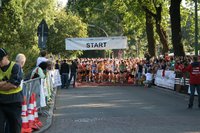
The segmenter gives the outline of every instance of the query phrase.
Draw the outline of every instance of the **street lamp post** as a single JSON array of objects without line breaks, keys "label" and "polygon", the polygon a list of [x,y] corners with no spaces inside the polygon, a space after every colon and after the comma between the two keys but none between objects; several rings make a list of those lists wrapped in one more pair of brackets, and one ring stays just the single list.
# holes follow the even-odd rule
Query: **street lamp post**
[{"label": "street lamp post", "polygon": [[103,34],[107,35],[105,36],[108,37],[108,35],[106,31],[102,28],[96,25],[90,24],[87,26],[91,27],[95,27],[99,29],[105,33]]},{"label": "street lamp post", "polygon": [[[118,15],[109,10],[105,10],[100,8],[94,8],[94,10],[101,11],[109,12],[111,14],[116,18],[116,22],[118,25],[118,27],[117,32],[118,30],[117,35],[118,33],[121,37],[123,34],[123,30],[122,32],[123,29],[119,22],[120,22],[120,19]],[[111,50],[111,52],[117,53],[120,51],[118,50]],[[109,52],[109,57],[110,55],[110,50]],[[114,55],[115,55],[115,54],[114,53]],[[113,56],[113,58],[114,58],[114,57]]]},{"label": "street lamp post", "polygon": [[2,6],[2,0],[0,0],[0,9]]},{"label": "street lamp post", "polygon": [[[120,36],[124,35],[123,34],[122,29],[123,29],[119,22],[120,22],[120,19],[118,15],[109,10],[105,10],[110,13],[114,16],[115,16],[116,20],[116,22],[120,28],[118,29],[120,32]],[[101,11],[105,11],[102,9],[98,8],[94,8],[94,10]]]},{"label": "street lamp post", "polygon": [[197,0],[195,0],[195,56],[199,55],[198,54],[198,17],[197,4]]},{"label": "street lamp post", "polygon": [[0,0],[0,10],[2,7],[2,0]]},{"label": "street lamp post", "polygon": [[[107,35],[105,36],[108,37],[108,35],[106,31],[102,28],[96,25],[92,24],[88,24],[89,27],[94,27],[95,29],[95,27],[99,29],[105,33],[103,34]],[[104,53],[104,57],[106,57],[106,50]],[[110,52],[109,51],[109,53],[110,53]],[[110,55],[109,54],[109,56],[110,56]]]}]

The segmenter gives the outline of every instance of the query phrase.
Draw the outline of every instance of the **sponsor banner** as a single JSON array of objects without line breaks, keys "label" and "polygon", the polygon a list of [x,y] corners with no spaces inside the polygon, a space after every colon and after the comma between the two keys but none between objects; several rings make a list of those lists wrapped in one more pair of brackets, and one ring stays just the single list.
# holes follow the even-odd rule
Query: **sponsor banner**
[{"label": "sponsor banner", "polygon": [[127,37],[123,36],[118,36],[120,37],[103,37],[87,38],[66,38],[65,41],[66,50],[100,50],[117,49],[126,49],[127,47]]},{"label": "sponsor banner", "polygon": [[[158,70],[156,74],[155,80],[155,84],[158,86],[166,88],[173,90],[174,90],[175,78],[175,76],[174,71],[165,71],[165,76],[162,76],[162,71],[164,70]],[[189,79],[186,79],[185,84],[188,85],[189,85],[188,90],[188,94],[192,93],[191,92],[190,90]],[[180,84],[183,85],[184,85],[183,81],[184,83],[183,79],[178,79],[180,80]],[[195,95],[198,95],[197,92],[196,88],[195,91]]]},{"label": "sponsor banner", "polygon": [[166,69],[165,74],[166,75],[162,76],[163,74],[163,70],[158,70],[156,74],[155,80],[155,84],[158,86],[166,88],[173,90],[174,90],[175,78],[175,76],[174,71],[167,70]]},{"label": "sponsor banner", "polygon": [[41,83],[40,94],[40,107],[45,107],[46,105],[46,98],[45,100],[46,94],[44,94],[48,92],[47,91],[45,87],[45,80],[43,79],[41,79]]},{"label": "sponsor banner", "polygon": [[50,75],[51,75],[51,79],[53,84],[53,87],[57,87],[62,85],[61,80],[61,76],[59,72],[59,70],[55,70],[53,71],[49,71]]}]

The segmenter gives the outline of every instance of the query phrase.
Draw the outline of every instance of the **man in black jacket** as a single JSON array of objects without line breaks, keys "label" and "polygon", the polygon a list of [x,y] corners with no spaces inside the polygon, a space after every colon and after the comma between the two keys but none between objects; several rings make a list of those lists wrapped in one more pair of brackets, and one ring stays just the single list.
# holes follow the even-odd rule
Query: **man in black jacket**
[{"label": "man in black jacket", "polygon": [[64,89],[64,87],[68,88],[68,82],[69,70],[69,66],[66,61],[65,59],[61,65],[60,71],[61,77],[61,81],[62,83],[61,88]]},{"label": "man in black jacket", "polygon": [[76,77],[77,69],[78,68],[77,65],[77,61],[75,60],[73,61],[72,59],[72,63],[70,68],[71,72],[70,74],[70,78],[68,82],[68,87],[70,85],[72,78],[74,79],[73,82],[73,87],[75,88]]}]

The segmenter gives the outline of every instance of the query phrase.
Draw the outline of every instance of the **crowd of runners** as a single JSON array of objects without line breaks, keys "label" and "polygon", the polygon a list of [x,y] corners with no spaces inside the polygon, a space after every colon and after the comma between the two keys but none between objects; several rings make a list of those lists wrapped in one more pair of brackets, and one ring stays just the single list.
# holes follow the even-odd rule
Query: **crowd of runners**
[{"label": "crowd of runners", "polygon": [[165,56],[164,57],[154,58],[136,58],[120,59],[114,58],[116,59],[104,58],[80,58],[76,60],[77,66],[77,74],[76,81],[79,82],[92,82],[101,83],[103,82],[120,83],[143,84],[145,80],[152,80],[152,84],[153,83],[157,70],[162,69],[163,71],[163,77],[164,75],[164,71],[167,70],[173,70],[177,73],[181,73],[181,77],[183,75],[182,74],[181,70],[186,63],[189,64],[192,60],[192,56],[181,57]]}]

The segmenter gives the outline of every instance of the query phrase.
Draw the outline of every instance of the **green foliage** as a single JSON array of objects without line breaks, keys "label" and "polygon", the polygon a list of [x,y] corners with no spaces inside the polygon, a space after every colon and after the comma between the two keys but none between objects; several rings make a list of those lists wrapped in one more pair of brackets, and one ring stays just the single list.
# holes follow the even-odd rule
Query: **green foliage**
[{"label": "green foliage", "polygon": [[[27,61],[24,67],[25,71],[26,72],[30,70],[35,66],[37,57],[39,56],[38,40],[37,33],[37,28],[42,19],[45,19],[50,28],[49,37],[53,37],[49,40],[53,39],[51,43],[53,43],[54,49],[61,46],[61,41],[64,47],[64,39],[67,37],[85,37],[87,34],[86,25],[82,24],[80,18],[71,14],[66,14],[65,12],[61,11],[56,8],[56,0],[10,0],[3,3],[2,9],[0,13],[0,47],[3,47],[9,51],[10,57],[11,60],[15,60],[15,56],[19,53],[23,53],[27,57]],[[82,53],[79,51],[75,52],[69,52],[66,57],[74,57]],[[49,53],[52,52],[58,54],[49,48]],[[62,49],[63,54],[64,49]]]},{"label": "green foliage", "polygon": [[[25,65],[25,71],[29,70],[35,66],[36,59],[39,54],[37,31],[37,28],[42,19],[45,19],[49,27],[49,32],[47,44],[47,49],[49,53],[57,54],[60,53],[63,57],[74,58],[82,54],[84,51],[65,51],[65,38],[78,37],[92,37],[105,36],[105,34],[100,28],[107,32],[109,36],[118,36],[123,35],[128,37],[129,47],[126,52],[126,56],[131,57],[137,55],[136,51],[138,51],[141,56],[147,49],[147,44],[145,19],[145,13],[142,6],[146,6],[152,13],[156,13],[156,7],[162,4],[163,11],[162,12],[162,20],[161,24],[170,36],[169,39],[171,39],[171,35],[169,11],[170,1],[162,0],[104,0],[106,1],[98,0],[93,1],[87,0],[69,0],[66,11],[61,10],[56,8],[56,0],[8,0],[4,1],[2,9],[0,12],[0,47],[4,47],[9,51],[11,60],[14,60],[17,53],[24,53],[27,57],[27,62]],[[183,43],[186,51],[193,51],[194,33],[195,28],[194,25],[194,2],[190,0],[186,0],[187,7],[181,7],[181,20]],[[105,51],[96,51],[92,54],[98,57],[102,57]],[[157,34],[155,37],[157,44],[161,43]],[[84,52],[88,57],[91,56],[91,52]],[[87,26],[90,24],[97,26],[95,27]]]},{"label": "green foliage", "polygon": [[40,22],[43,18],[47,20],[47,24],[48,23],[52,24],[54,21],[53,22],[54,16],[54,9],[55,3],[54,5],[55,0],[39,0],[35,1],[25,0],[10,0],[8,3],[4,4],[4,6],[0,15],[1,20],[0,21],[0,29],[1,27],[0,36],[0,43],[2,46],[10,51],[10,56],[12,60],[14,60],[17,53],[23,53],[28,57],[25,66],[25,72],[31,69],[35,66],[36,59],[38,56],[39,50],[37,47],[37,27]]},{"label": "green foliage", "polygon": [[83,37],[87,37],[87,25],[81,22],[81,18],[71,13],[70,12],[66,14],[66,12],[62,11],[59,12],[57,12],[55,22],[54,24],[50,26],[48,42],[47,41],[48,51],[53,53],[54,54],[60,53],[62,55],[69,58],[77,56],[81,54],[83,52],[79,51],[66,51],[65,48],[65,38]]},{"label": "green foliage", "polygon": [[[132,49],[131,45],[136,45],[136,43],[147,44],[146,42],[146,38],[144,35],[145,31],[145,23],[144,12],[141,11],[141,7],[137,1],[133,0],[128,0],[124,1],[120,0],[116,0],[96,1],[87,1],[77,0],[77,2],[70,5],[68,10],[70,9],[72,10],[74,14],[78,14],[82,17],[84,22],[88,24],[92,24],[96,26],[96,27],[100,27],[106,31],[109,36],[118,36],[123,35],[128,37],[128,40],[136,40],[135,38],[143,38],[132,43],[130,45],[130,49]],[[88,35],[91,37],[105,36],[106,35],[102,31],[97,28],[88,26]],[[141,49],[140,50],[142,51],[144,45],[141,45]],[[100,51],[99,56],[100,58],[102,55]],[[134,51],[135,55],[137,54]],[[143,37],[145,38],[144,40]],[[83,52],[86,53],[88,52]]]},{"label": "green foliage", "polygon": [[[182,5],[181,8],[181,23],[182,37],[185,51],[190,53],[194,52],[195,32],[195,18],[194,5],[194,1],[188,0],[186,0],[186,5]],[[200,9],[199,5],[198,7],[198,11]],[[198,35],[198,40],[200,40],[200,38]],[[198,13],[198,17],[199,19],[199,15]],[[200,23],[197,24],[200,25]],[[199,1],[198,2],[199,4]]]}]

